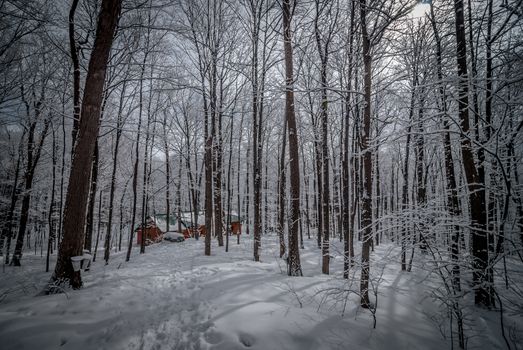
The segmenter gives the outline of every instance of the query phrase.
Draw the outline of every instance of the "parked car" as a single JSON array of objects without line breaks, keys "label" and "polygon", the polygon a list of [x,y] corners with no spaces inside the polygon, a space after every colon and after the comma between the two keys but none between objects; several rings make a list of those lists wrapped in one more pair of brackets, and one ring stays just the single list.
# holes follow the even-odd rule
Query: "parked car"
[{"label": "parked car", "polygon": [[171,232],[166,232],[164,235],[164,240],[166,240],[172,242],[183,242],[185,239],[184,235],[177,232],[175,232],[169,231]]}]

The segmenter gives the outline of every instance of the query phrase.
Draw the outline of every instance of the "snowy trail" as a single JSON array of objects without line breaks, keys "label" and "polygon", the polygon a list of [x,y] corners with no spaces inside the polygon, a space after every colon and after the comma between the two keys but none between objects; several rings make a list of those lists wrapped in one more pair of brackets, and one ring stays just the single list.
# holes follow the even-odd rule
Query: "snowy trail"
[{"label": "snowy trail", "polygon": [[[332,276],[321,275],[319,253],[312,239],[301,252],[304,278],[291,278],[285,275],[285,268],[278,256],[277,237],[263,236],[262,262],[252,262],[252,239],[245,237],[239,247],[234,241],[228,253],[213,245],[213,256],[203,256],[203,241],[189,240],[181,244],[165,242],[148,247],[145,255],[134,254],[129,263],[124,263],[124,254],[115,254],[107,267],[100,260],[94,264],[91,272],[85,274],[85,289],[64,294],[34,298],[32,293],[13,295],[0,304],[0,344],[2,349],[145,349],[201,349],[224,350],[247,349],[261,350],[396,349],[440,349],[449,347],[427,315],[435,309],[427,296],[423,271],[414,270],[411,274],[399,273],[399,265],[395,263],[397,249],[391,244],[379,246],[374,254],[373,273],[382,273],[383,279],[380,286],[376,329],[372,329],[373,320],[369,312],[359,308],[357,295],[348,295],[345,313],[341,312],[345,299],[334,300],[325,298],[327,289],[356,288],[359,284],[357,278],[345,283],[340,277],[343,261],[339,254],[338,242],[333,242]],[[3,274],[8,278],[46,280],[49,276],[39,271],[41,262],[34,258],[21,274],[12,268]],[[4,279],[0,284],[0,294],[9,287]]]},{"label": "snowy trail", "polygon": [[[417,288],[418,284],[408,275],[397,275],[397,266],[389,266],[383,262],[384,274],[384,285],[380,291],[380,310],[378,310],[378,328],[373,331],[371,316],[357,306],[357,298],[351,297],[344,318],[339,309],[331,309],[328,302],[323,301],[322,290],[339,285],[339,281],[320,274],[318,252],[312,247],[302,251],[305,277],[296,279],[280,275],[278,262],[258,263],[245,261],[221,267],[219,276],[206,282],[202,293],[212,295],[214,289],[218,295],[212,300],[213,314],[210,320],[214,324],[206,339],[214,350],[239,349],[388,349],[418,349],[423,340],[432,340],[423,346],[424,349],[440,349],[448,346],[435,332],[435,328],[424,314],[424,306],[419,305],[412,308],[412,304],[420,302],[424,296],[425,288]],[[334,259],[332,266],[337,268],[342,266],[342,259]],[[229,293],[222,293],[224,287],[229,287],[235,291],[234,296]],[[381,254],[391,253],[384,248]]]},{"label": "snowy trail", "polygon": [[[115,269],[120,263],[115,261],[107,268],[97,262],[93,267],[94,272],[98,267],[103,270],[86,275],[84,289],[79,292],[35,298],[28,298],[21,303],[4,305],[0,310],[0,337],[3,349],[32,349],[36,348],[53,349],[58,347],[73,349],[93,348],[150,349],[200,349],[200,336],[208,327],[206,316],[206,303],[194,297],[199,291],[199,282],[212,272],[204,268],[196,270],[190,269],[195,255],[189,254],[183,255],[182,247],[171,245],[158,245],[145,255],[135,255],[131,262],[119,269]],[[181,259],[170,259],[174,248]],[[115,259],[124,259],[122,254]]]}]

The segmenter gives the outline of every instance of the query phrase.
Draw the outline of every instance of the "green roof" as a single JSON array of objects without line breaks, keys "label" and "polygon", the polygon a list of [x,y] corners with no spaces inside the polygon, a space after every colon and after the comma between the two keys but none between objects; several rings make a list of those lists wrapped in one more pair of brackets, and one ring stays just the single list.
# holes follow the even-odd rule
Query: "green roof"
[{"label": "green roof", "polygon": [[[167,231],[167,214],[157,214],[154,216],[154,220],[159,229],[165,232]],[[173,230],[176,226],[177,224],[176,215],[174,214],[170,214],[169,217],[169,230]]]},{"label": "green roof", "polygon": [[[167,230],[167,214],[154,214],[154,220],[158,228],[164,232],[168,231]],[[182,212],[181,215],[180,222],[183,228],[187,228],[192,225],[193,219],[193,213],[189,212]],[[178,214],[169,214],[169,230],[171,231],[177,229],[178,221]],[[231,211],[231,222],[241,222],[244,220],[235,213]],[[200,212],[197,216],[197,221],[196,225],[204,225],[204,213]],[[227,213],[223,212],[223,219],[225,223],[227,219]]]}]

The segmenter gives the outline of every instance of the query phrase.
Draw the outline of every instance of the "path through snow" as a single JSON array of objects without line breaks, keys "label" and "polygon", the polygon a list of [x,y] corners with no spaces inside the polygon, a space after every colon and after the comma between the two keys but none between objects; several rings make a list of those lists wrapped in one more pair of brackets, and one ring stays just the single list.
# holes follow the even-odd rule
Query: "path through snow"
[{"label": "path through snow", "polygon": [[342,259],[340,242],[333,241],[331,276],[321,275],[320,256],[313,240],[306,240],[301,255],[305,278],[290,278],[285,275],[285,267],[277,256],[278,242],[275,236],[263,236],[262,262],[252,262],[252,240],[243,236],[241,246],[231,243],[229,254],[214,245],[211,257],[203,256],[203,241],[188,240],[182,243],[165,242],[148,247],[145,255],[134,254],[130,262],[125,264],[123,254],[115,254],[107,267],[99,260],[84,277],[85,288],[59,295],[33,297],[50,275],[41,272],[44,258],[27,255],[22,268],[5,267],[0,283],[0,295],[8,293],[0,305],[0,348],[5,349],[144,349],[201,349],[224,350],[249,349],[267,350],[378,349],[440,349],[450,347],[429,317],[437,310],[428,295],[424,271],[415,271],[410,274],[400,273],[396,261],[398,249],[390,244],[379,246],[373,254],[372,274],[383,276],[378,291],[377,329],[372,328],[373,321],[369,312],[358,307],[358,297],[352,293],[339,293],[341,289],[356,290],[359,283],[357,279],[346,282],[341,278]]}]

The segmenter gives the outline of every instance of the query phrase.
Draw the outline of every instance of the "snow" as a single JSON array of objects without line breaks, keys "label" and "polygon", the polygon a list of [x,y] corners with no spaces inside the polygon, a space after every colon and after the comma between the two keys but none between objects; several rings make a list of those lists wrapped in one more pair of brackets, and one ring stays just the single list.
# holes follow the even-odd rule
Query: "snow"
[{"label": "snow", "polygon": [[[185,213],[181,213],[180,217],[183,223],[189,224],[192,223],[194,218],[194,214],[190,212],[183,212]],[[199,213],[196,218],[196,225],[200,225],[204,224],[205,220],[204,213]]]},{"label": "snow", "polygon": [[157,227],[163,232],[167,232],[167,222],[166,218],[155,216],[154,219],[153,219]]},{"label": "snow", "polygon": [[185,239],[184,235],[177,232],[171,231],[164,233],[164,239],[170,241],[176,241],[181,240],[179,241],[184,241]]},{"label": "snow", "polygon": [[[0,280],[0,343],[2,349],[212,349],[216,350],[253,349],[439,349],[450,348],[450,342],[442,336],[435,321],[438,310],[437,302],[431,297],[430,286],[438,282],[423,269],[415,267],[412,273],[401,273],[396,262],[399,252],[397,247],[389,243],[378,246],[372,256],[371,274],[375,277],[372,282],[377,285],[378,305],[374,330],[372,312],[359,308],[357,295],[349,291],[357,291],[359,271],[355,268],[349,281],[341,279],[342,258],[340,251],[342,244],[336,240],[331,242],[331,276],[321,275],[320,252],[315,246],[315,240],[306,240],[301,255],[304,277],[285,276],[286,266],[278,256],[278,237],[263,235],[262,240],[262,262],[252,262],[252,238],[244,235],[239,246],[232,239],[228,254],[213,241],[213,256],[203,256],[203,240],[190,239],[178,244],[164,242],[147,247],[145,254],[141,255],[135,249],[130,262],[124,263],[125,253],[114,254],[108,267],[100,260],[93,263],[90,272],[83,272],[85,287],[78,291],[67,291],[63,294],[34,297],[50,275],[42,272],[45,258],[28,254],[22,259],[22,268],[6,267]],[[476,338],[473,344],[483,344],[485,349],[504,348],[503,342],[491,340],[500,335],[486,332],[484,338]],[[478,315],[480,322],[496,323],[495,317],[488,319]]]}]

